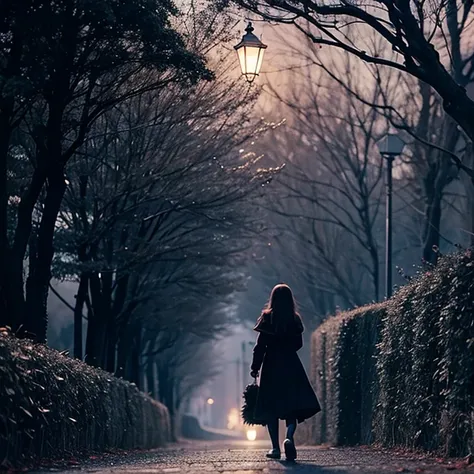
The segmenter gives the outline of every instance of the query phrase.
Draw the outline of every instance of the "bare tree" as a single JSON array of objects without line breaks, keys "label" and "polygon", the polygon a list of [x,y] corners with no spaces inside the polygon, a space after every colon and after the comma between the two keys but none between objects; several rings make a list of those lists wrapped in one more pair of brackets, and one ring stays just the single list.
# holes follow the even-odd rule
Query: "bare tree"
[{"label": "bare tree", "polygon": [[[217,337],[217,333],[210,333],[204,338],[197,337],[191,333],[184,331],[174,346],[160,355],[157,359],[148,361],[149,376],[154,372],[152,368],[156,365],[158,397],[159,400],[166,404],[170,412],[172,427],[172,434],[175,439],[179,436],[180,420],[183,404],[191,398],[196,390],[218,374],[219,370],[218,360],[212,345],[213,339]],[[150,376],[149,381],[153,385],[153,380]]]},{"label": "bare tree", "polygon": [[[190,292],[205,295],[215,294],[217,303],[235,290],[238,271],[256,233],[254,226],[260,215],[255,204],[260,197],[262,186],[279,170],[266,170],[258,165],[259,157],[254,154],[238,155],[242,144],[258,136],[271,125],[247,118],[254,97],[242,82],[237,83],[226,76],[226,63],[216,69],[216,81],[212,84],[203,82],[193,89],[185,90],[177,86],[141,95],[116,107],[96,121],[90,137],[71,164],[64,208],[61,215],[68,261],[59,253],[58,264],[67,275],[79,274],[79,288],[76,302],[77,328],[79,332],[84,305],[88,307],[87,361],[121,375],[138,378],[136,369],[144,344],[153,346],[152,351],[157,353],[175,341],[172,335],[178,333],[185,310],[182,300],[172,323],[165,321],[170,312],[167,305],[176,306],[170,299],[190,298]],[[82,336],[76,333],[77,357],[81,357],[80,343]],[[171,334],[162,345],[158,344],[164,330]],[[135,348],[132,362],[127,362],[131,345]],[[144,341],[142,330],[146,327],[147,336]],[[216,281],[221,293],[216,295]]]},{"label": "bare tree", "polygon": [[[283,148],[292,151],[287,168],[280,181],[284,189],[285,204],[276,206],[273,211],[281,216],[290,218],[286,227],[287,234],[297,239],[295,250],[306,248],[302,253],[301,264],[304,271],[313,272],[324,276],[344,299],[344,304],[357,305],[380,297],[379,226],[379,213],[383,189],[382,182],[382,161],[378,154],[375,141],[385,129],[386,123],[373,107],[362,105],[353,94],[347,93],[334,97],[334,80],[320,69],[315,71],[307,67],[304,73],[311,76],[303,93],[296,87],[284,97],[280,97],[292,114],[288,128],[288,142]],[[371,85],[366,85],[374,102],[381,93],[382,84],[372,80]],[[347,57],[342,67],[346,72],[352,68],[352,61]],[[357,88],[355,76],[348,76],[349,87]],[[372,287],[369,292],[361,290],[360,284],[368,284]],[[343,251],[349,244],[352,250],[350,254]],[[341,272],[341,264],[345,261],[346,270]],[[360,270],[357,277],[353,272],[357,266]],[[312,263],[320,268],[310,270]]]},{"label": "bare tree", "polygon": [[[191,82],[203,77],[212,77],[200,56],[188,50],[179,34],[170,27],[169,17],[177,12],[172,3],[144,0],[129,6],[104,0],[92,10],[80,2],[57,3],[46,2],[40,7],[28,0],[2,3],[2,53],[6,57],[2,64],[2,75],[7,83],[23,84],[29,107],[23,112],[22,95],[17,99],[9,93],[6,110],[1,106],[2,123],[6,127],[2,137],[0,190],[2,211],[1,242],[1,299],[4,305],[1,312],[9,316],[11,326],[20,327],[41,342],[45,341],[47,320],[47,297],[54,251],[53,242],[56,221],[66,187],[64,172],[67,163],[83,144],[94,121],[113,106],[145,91],[161,88],[173,82]],[[28,183],[21,191],[13,241],[9,243],[4,223],[5,210],[8,203],[8,193],[5,189],[7,172],[7,156],[10,149],[14,125],[25,134],[22,153],[29,158],[30,172]],[[25,253],[31,236],[35,211],[39,221],[29,252],[28,278],[24,289],[23,278]],[[45,195],[41,205],[37,206],[43,190]]]},{"label": "bare tree", "polygon": [[[361,104],[373,108],[394,127],[400,130],[408,144],[407,153],[402,157],[404,165],[399,170],[407,181],[403,199],[410,198],[409,205],[417,210],[417,215],[424,215],[424,221],[420,236],[423,258],[426,262],[435,263],[438,254],[432,249],[439,247],[442,235],[441,222],[443,206],[449,208],[444,196],[453,180],[458,173],[454,162],[449,158],[450,154],[456,156],[460,132],[454,121],[443,110],[440,100],[429,86],[418,79],[400,71],[360,62],[345,51],[334,51],[330,54],[308,41],[305,48],[289,43],[289,49],[292,56],[300,59],[305,66],[304,71],[308,68],[321,68],[330,79],[330,86],[332,91],[340,89],[346,94],[354,95]],[[379,56],[383,56],[384,43],[373,34],[371,48]],[[308,74],[298,81],[298,74],[294,71],[292,75],[298,83],[310,84],[313,78]],[[375,83],[380,85],[378,94],[374,97],[368,84]],[[348,36],[354,37],[356,33],[348,29]],[[274,94],[279,95],[275,89]]]},{"label": "bare tree", "polygon": [[[474,137],[474,101],[467,96],[466,87],[474,78],[474,56],[470,39],[472,26],[472,3],[453,0],[419,3],[406,0],[401,3],[390,0],[382,3],[372,2],[367,3],[342,1],[334,3],[320,3],[303,1],[289,2],[285,0],[237,0],[237,3],[268,20],[292,25],[315,44],[331,46],[348,52],[369,63],[390,67],[407,73],[430,85],[441,97],[444,110],[461,126],[472,141]],[[387,46],[381,56],[379,50],[371,49],[370,32],[375,32]],[[348,33],[349,25],[358,24],[356,35]],[[473,178],[474,170],[463,166],[461,160],[456,161]]]}]

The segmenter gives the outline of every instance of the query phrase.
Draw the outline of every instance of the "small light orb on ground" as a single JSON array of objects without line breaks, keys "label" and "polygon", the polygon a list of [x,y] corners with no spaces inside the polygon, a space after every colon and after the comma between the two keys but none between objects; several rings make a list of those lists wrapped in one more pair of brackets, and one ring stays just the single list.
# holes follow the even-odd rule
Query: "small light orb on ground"
[{"label": "small light orb on ground", "polygon": [[247,440],[251,441],[255,441],[257,437],[257,431],[253,429],[250,429],[246,431]]},{"label": "small light orb on ground", "polygon": [[207,400],[207,404],[212,405],[214,404],[214,399],[212,398],[208,398]]}]

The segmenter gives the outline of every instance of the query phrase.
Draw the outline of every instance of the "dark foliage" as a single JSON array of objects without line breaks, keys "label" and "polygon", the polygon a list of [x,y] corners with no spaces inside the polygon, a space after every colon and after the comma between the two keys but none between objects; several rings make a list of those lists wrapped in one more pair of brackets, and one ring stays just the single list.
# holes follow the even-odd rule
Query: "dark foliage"
[{"label": "dark foliage", "polygon": [[[189,85],[213,77],[201,55],[187,48],[185,40],[172,26],[172,18],[179,13],[172,1],[138,0],[133,2],[99,1],[82,1],[54,2],[42,0],[7,0],[0,5],[0,323],[34,336],[38,342],[45,342],[47,325],[47,297],[55,248],[53,244],[56,228],[55,224],[67,186],[66,166],[79,151],[89,137],[94,122],[113,107],[145,92],[157,90],[176,83]],[[23,163],[20,185],[15,182],[15,165],[21,159]],[[28,281],[24,282],[24,262],[28,248]],[[9,203],[10,196],[19,204],[12,209]]]},{"label": "dark foliage", "polygon": [[250,425],[265,425],[266,423],[260,420],[256,419],[255,415],[255,411],[259,388],[258,384],[256,382],[246,386],[243,394],[244,402],[241,412],[244,423]]},{"label": "dark foliage", "polygon": [[470,250],[440,258],[437,266],[413,279],[409,285],[398,292],[387,304],[387,316],[384,323],[378,366],[380,385],[380,410],[376,426],[377,438],[387,445],[402,444],[410,447],[441,451],[450,455],[462,455],[472,451],[474,422],[473,414],[474,398],[474,321],[473,317],[474,289],[474,260]]},{"label": "dark foliage", "polygon": [[314,333],[312,349],[313,382],[315,383],[317,394],[322,406],[322,415],[315,418],[314,439],[321,443],[327,442],[337,445],[369,444],[372,440],[372,420],[377,389],[375,359],[375,351],[380,332],[380,322],[385,310],[383,305],[374,305],[354,310],[329,319]]},{"label": "dark foliage", "polygon": [[4,328],[0,333],[0,458],[5,467],[18,465],[28,460],[60,457],[90,451],[101,451],[114,448],[150,448],[158,446],[169,440],[169,417],[165,407],[137,390],[134,385],[68,357],[43,345],[35,345],[26,340],[19,340],[10,336]]},{"label": "dark foliage", "polygon": [[323,409],[323,415],[317,418],[312,437],[313,441],[337,444],[365,444],[376,441],[388,446],[397,446],[434,451],[453,456],[464,455],[474,450],[474,320],[472,316],[474,299],[474,259],[470,250],[452,255],[440,257],[437,266],[415,276],[387,302],[357,309],[328,319],[313,335],[313,377]]}]

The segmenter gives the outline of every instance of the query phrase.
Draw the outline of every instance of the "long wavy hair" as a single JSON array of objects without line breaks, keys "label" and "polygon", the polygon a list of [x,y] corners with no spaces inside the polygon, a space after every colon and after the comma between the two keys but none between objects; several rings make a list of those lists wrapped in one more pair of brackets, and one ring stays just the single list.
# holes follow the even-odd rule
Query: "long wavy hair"
[{"label": "long wavy hair", "polygon": [[285,284],[278,284],[273,289],[270,295],[270,297],[260,316],[259,321],[269,321],[272,325],[276,333],[281,334],[293,330],[303,331],[303,323],[301,317],[297,312],[296,303],[293,293],[289,286]]}]

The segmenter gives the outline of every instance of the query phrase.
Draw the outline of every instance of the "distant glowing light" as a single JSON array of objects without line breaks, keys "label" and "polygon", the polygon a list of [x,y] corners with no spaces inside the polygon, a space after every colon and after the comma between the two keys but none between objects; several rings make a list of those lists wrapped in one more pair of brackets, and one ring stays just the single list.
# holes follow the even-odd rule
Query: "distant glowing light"
[{"label": "distant glowing light", "polygon": [[246,434],[247,438],[247,440],[251,441],[255,441],[257,437],[257,431],[253,429],[249,429],[251,430],[247,430]]},{"label": "distant glowing light", "polygon": [[207,404],[209,405],[213,405],[215,402],[213,398],[208,398],[207,400]]},{"label": "distant glowing light", "polygon": [[229,412],[228,417],[227,429],[231,430],[235,428],[239,425],[240,418],[238,409],[234,408],[232,408]]}]

